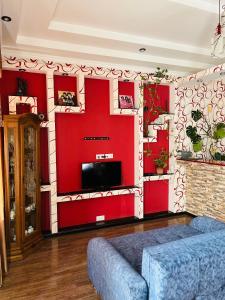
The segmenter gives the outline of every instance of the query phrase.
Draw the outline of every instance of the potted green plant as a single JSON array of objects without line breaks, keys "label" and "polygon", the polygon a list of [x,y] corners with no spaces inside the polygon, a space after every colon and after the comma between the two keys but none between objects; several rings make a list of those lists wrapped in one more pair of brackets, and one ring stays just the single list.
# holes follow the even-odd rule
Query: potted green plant
[{"label": "potted green plant", "polygon": [[166,168],[167,167],[169,155],[167,151],[163,149],[162,149],[160,153],[158,158],[154,159],[154,161],[156,168],[156,172],[159,176],[160,175],[164,174],[164,168]]}]

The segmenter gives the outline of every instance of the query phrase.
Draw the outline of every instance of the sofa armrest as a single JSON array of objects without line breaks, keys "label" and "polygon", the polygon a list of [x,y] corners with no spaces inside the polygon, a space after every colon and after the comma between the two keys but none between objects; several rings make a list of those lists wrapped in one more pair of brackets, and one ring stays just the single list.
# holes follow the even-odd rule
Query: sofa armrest
[{"label": "sofa armrest", "polygon": [[225,228],[225,223],[207,216],[201,216],[193,219],[192,220],[189,225],[194,228],[202,232],[207,233],[220,230],[224,230]]},{"label": "sofa armrest", "polygon": [[143,252],[142,269],[142,275],[145,279],[149,288],[149,299],[166,300],[189,300],[197,297],[209,295],[217,291],[225,285],[225,230],[203,234],[151,247],[145,248]]},{"label": "sofa armrest", "polygon": [[101,295],[102,299],[107,300],[119,300],[123,299],[130,300],[146,300],[148,293],[148,289],[145,281],[131,266],[110,243],[106,239],[102,238],[95,238],[89,241],[87,253],[88,259],[88,271],[89,277],[97,291]]}]

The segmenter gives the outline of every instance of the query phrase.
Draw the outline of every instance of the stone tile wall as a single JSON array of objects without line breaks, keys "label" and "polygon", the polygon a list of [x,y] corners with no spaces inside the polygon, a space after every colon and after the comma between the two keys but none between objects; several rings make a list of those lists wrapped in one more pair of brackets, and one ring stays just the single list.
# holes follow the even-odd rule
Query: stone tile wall
[{"label": "stone tile wall", "polygon": [[185,168],[186,180],[185,188],[186,200],[186,211],[199,216],[204,215],[213,217],[219,220],[225,221],[225,165],[219,165],[208,163],[204,163],[188,161],[183,161],[181,160],[177,162]]}]

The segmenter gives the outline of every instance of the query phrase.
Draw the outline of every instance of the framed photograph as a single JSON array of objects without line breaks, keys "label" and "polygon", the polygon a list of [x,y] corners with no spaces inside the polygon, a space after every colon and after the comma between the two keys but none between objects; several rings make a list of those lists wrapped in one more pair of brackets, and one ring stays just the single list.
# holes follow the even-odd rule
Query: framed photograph
[{"label": "framed photograph", "polygon": [[119,95],[119,107],[122,109],[130,109],[134,108],[134,106],[133,97],[129,95]]},{"label": "framed photograph", "polygon": [[56,105],[67,106],[77,106],[77,98],[75,92],[69,91],[58,91],[58,99]]}]

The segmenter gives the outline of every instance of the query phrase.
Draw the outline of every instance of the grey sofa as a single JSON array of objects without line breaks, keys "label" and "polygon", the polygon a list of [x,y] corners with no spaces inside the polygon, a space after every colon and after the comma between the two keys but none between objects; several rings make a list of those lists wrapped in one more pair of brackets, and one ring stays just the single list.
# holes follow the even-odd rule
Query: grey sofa
[{"label": "grey sofa", "polygon": [[225,300],[225,224],[207,217],[196,217],[187,225],[177,225],[159,229],[152,230],[141,233],[131,234],[110,239],[99,238],[95,238],[90,241],[88,245],[88,273],[91,281],[102,299],[107,300],[191,300]]}]

